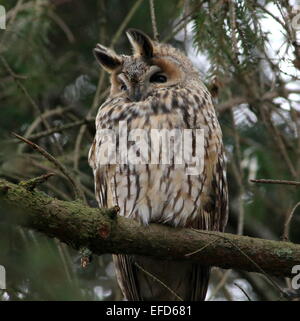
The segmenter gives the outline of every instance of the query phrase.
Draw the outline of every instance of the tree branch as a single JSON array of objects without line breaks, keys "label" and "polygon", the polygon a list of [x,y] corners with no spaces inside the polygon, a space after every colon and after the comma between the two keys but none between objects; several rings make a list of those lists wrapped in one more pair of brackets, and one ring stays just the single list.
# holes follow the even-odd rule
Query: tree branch
[{"label": "tree branch", "polygon": [[291,271],[293,266],[300,263],[300,246],[289,242],[275,241],[253,238],[225,233],[202,231],[193,229],[175,228],[152,223],[148,226],[141,226],[133,220],[117,216],[117,208],[109,209],[100,209],[90,208],[79,202],[70,202],[58,200],[38,191],[28,191],[22,184],[16,185],[0,178],[0,220],[9,222],[39,231],[51,237],[55,237],[76,249],[84,247],[89,248],[94,254],[115,253],[143,255],[166,259],[189,260],[202,264],[262,273],[278,276],[291,276]]}]

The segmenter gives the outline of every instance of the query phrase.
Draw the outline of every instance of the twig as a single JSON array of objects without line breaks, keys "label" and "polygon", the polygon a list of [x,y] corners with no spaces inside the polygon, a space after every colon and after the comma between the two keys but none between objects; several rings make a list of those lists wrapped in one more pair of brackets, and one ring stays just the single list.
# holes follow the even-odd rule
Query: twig
[{"label": "twig", "polygon": [[80,126],[83,124],[88,124],[93,123],[95,122],[95,118],[91,118],[93,119],[85,119],[76,121],[72,123],[67,124],[51,128],[48,130],[37,133],[27,137],[30,140],[36,140],[53,134],[54,133],[62,132],[62,131]]},{"label": "twig", "polygon": [[[292,25],[292,11],[290,8],[290,6],[289,1],[283,0],[285,1],[281,1],[281,3],[278,3],[278,1],[274,1],[284,21],[284,25],[283,23],[281,23],[283,27],[287,32],[287,34],[291,43],[294,43],[296,39],[296,31],[291,27]],[[286,8],[287,14],[284,13],[282,9],[284,6],[285,10]],[[277,21],[279,20],[276,21],[279,22],[281,20]]]},{"label": "twig", "polygon": [[289,230],[291,221],[293,217],[295,211],[300,204],[300,202],[298,202],[293,208],[288,217],[284,225],[284,230],[282,238],[285,241],[289,241]]},{"label": "twig", "polygon": [[[190,10],[190,5],[189,1],[185,1],[183,5],[184,6],[183,8],[183,12],[184,16],[187,16],[189,14]],[[183,42],[186,48],[187,40],[187,24],[185,24],[184,29],[184,37]]]},{"label": "twig", "polygon": [[111,42],[110,47],[114,48],[113,47],[118,40],[121,35],[132,17],[140,6],[143,1],[144,0],[137,0],[130,10],[125,18],[121,24],[119,28],[115,34]]},{"label": "twig", "polygon": [[[272,280],[272,279],[256,262],[251,258],[238,246],[232,241],[224,236],[218,235],[219,238],[222,238],[226,240],[232,245],[244,256],[261,272],[267,279],[270,283],[271,284],[282,294],[284,292],[276,282]],[[210,234],[210,232],[209,231],[205,231],[199,230],[193,228],[194,231],[201,234]]]},{"label": "twig", "polygon": [[62,190],[56,188],[58,187],[48,182],[47,184],[47,188],[54,194],[52,195],[57,195],[55,196],[62,200],[68,201],[72,201],[72,197],[71,197],[67,194],[62,191]]},{"label": "twig", "polygon": [[[71,110],[75,108],[73,107],[68,107],[64,108],[60,107],[57,107],[57,108],[45,111],[42,115],[42,117],[46,119],[46,118],[62,114]],[[36,118],[31,124],[26,131],[24,135],[24,137],[29,138],[35,130],[39,125],[41,121],[41,118]]]},{"label": "twig", "polygon": [[50,18],[52,18],[55,23],[63,30],[67,38],[70,43],[74,43],[75,41],[75,37],[74,35],[68,26],[55,12],[51,11],[50,11],[46,14],[48,14]]},{"label": "twig", "polygon": [[252,301],[250,297],[247,293],[239,284],[235,283],[233,284],[240,289],[244,294],[247,298],[249,300],[247,301]]},{"label": "twig", "polygon": [[[27,90],[24,86],[19,80],[19,76],[16,77],[16,75],[14,71],[11,68],[6,60],[3,56],[0,56],[0,59],[5,68],[9,75],[13,78],[17,85],[22,91],[27,98],[30,103],[34,109],[38,114],[40,114],[40,110],[38,106],[30,95]],[[42,118],[41,118],[44,123],[46,121]]]},{"label": "twig", "polygon": [[[251,97],[235,97],[223,103],[217,105],[216,108],[219,113],[223,113],[229,109],[239,105],[243,103],[250,103],[256,99],[251,99]],[[283,88],[282,89],[274,91],[269,91],[264,94],[260,100],[260,102],[262,101],[271,100],[275,98],[280,97],[287,98],[289,94],[296,93],[294,94],[299,94],[300,92],[299,90],[291,90]]]},{"label": "twig", "polygon": [[[226,282],[232,271],[233,270],[229,269],[225,273],[224,272],[222,277],[218,283],[212,291],[211,295],[210,296],[207,300],[208,301],[210,301],[224,286]],[[221,271],[219,271],[219,272],[222,276]]]},{"label": "twig", "polygon": [[55,165],[66,177],[70,182],[73,187],[75,196],[76,199],[80,199],[85,201],[85,197],[84,194],[79,187],[75,179],[73,179],[71,175],[62,163],[61,163],[46,151],[41,147],[27,139],[15,133],[12,133],[12,135],[31,146],[34,150],[36,150],[42,155],[49,161]]},{"label": "twig", "polygon": [[[278,128],[279,127],[274,124],[270,110],[266,110],[261,110],[264,114],[264,121],[266,126],[269,130],[271,134],[271,139],[272,137],[275,142],[275,146],[278,150],[282,156],[293,178],[294,179],[298,179],[296,170],[288,152],[286,144],[281,133]],[[273,101],[269,102],[272,106],[272,102]]]},{"label": "twig", "polygon": [[143,272],[147,275],[149,276],[159,283],[174,295],[178,300],[183,301],[183,299],[178,295],[170,288],[164,283],[151,273],[147,271],[143,268],[137,263],[135,262],[134,264]]},{"label": "twig", "polygon": [[157,27],[156,17],[155,13],[154,0],[149,0],[150,11],[152,27],[153,31],[153,37],[155,41],[159,41],[159,35]]},{"label": "twig", "polygon": [[239,64],[239,60],[238,55],[239,55],[237,43],[236,30],[236,13],[235,2],[232,0],[230,0],[229,4],[230,10],[230,19],[231,31],[232,49],[234,56],[233,58],[236,64]]},{"label": "twig", "polygon": [[29,77],[26,76],[17,74],[11,69],[6,60],[3,56],[0,56],[0,57],[5,68],[13,79],[20,79],[25,80]]},{"label": "twig", "polygon": [[246,272],[246,271],[239,270],[237,273],[250,284],[254,292],[260,301],[272,301],[276,299],[274,296],[273,291],[269,291],[268,287],[266,286],[270,285],[266,282],[269,282],[259,274]]},{"label": "twig", "polygon": [[200,9],[205,1],[206,0],[203,0],[197,5],[193,8],[192,8],[191,12],[185,15],[173,26],[171,34],[167,35],[163,40],[163,42],[166,42],[170,40],[174,36],[190,22],[197,16],[197,10]]},{"label": "twig", "polygon": [[289,33],[289,30],[285,24],[286,23],[284,23],[277,17],[271,12],[265,8],[265,6],[260,4],[257,2],[254,4],[263,11],[270,16],[278,23]]},{"label": "twig", "polygon": [[207,244],[199,249],[190,253],[189,253],[184,256],[190,256],[192,255],[200,252],[209,246],[215,243],[218,239],[217,237],[216,239]]},{"label": "twig", "polygon": [[271,184],[278,184],[287,185],[300,186],[300,182],[295,181],[283,180],[265,179],[250,179],[250,182],[256,183]]},{"label": "twig", "polygon": [[38,185],[42,184],[47,181],[50,177],[56,175],[53,173],[49,173],[42,175],[38,177],[25,181],[20,181],[22,182],[18,183],[24,187],[29,191],[33,191]]},{"label": "twig", "polygon": [[[21,90],[31,105],[32,106],[46,128],[49,130],[50,126],[48,122],[43,116],[39,107],[20,80],[19,79],[15,77],[15,73],[14,72],[11,68],[6,60],[3,56],[0,56],[0,60],[1,60],[6,70],[10,75]],[[57,145],[56,145],[60,152],[64,151],[63,150],[62,147],[56,138],[54,137],[55,140]]]}]

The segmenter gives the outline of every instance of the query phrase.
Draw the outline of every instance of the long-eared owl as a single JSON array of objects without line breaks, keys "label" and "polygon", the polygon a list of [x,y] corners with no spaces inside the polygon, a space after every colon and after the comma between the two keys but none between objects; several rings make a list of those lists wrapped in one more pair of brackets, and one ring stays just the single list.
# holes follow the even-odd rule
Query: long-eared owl
[{"label": "long-eared owl", "polygon": [[[100,207],[110,207],[118,205],[120,209],[119,215],[136,220],[145,225],[154,222],[176,227],[182,227],[218,231],[224,231],[227,222],[228,198],[222,135],[210,94],[201,80],[198,72],[187,57],[177,49],[172,46],[155,42],[142,32],[131,28],[126,34],[133,48],[133,55],[118,55],[112,50],[98,44],[93,51],[99,63],[110,75],[111,84],[110,95],[100,107],[96,119],[96,134],[89,152],[89,163],[93,170],[95,183],[95,195]],[[127,300],[205,300],[211,268],[187,261],[169,261],[143,256],[115,254],[113,258],[115,265],[118,282],[124,295]]]}]

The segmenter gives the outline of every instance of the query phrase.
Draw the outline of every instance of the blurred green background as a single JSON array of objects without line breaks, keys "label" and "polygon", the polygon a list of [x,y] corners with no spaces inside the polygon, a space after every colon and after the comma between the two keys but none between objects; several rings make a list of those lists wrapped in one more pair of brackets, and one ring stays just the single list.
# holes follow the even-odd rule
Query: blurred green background
[{"label": "blurred green background", "polygon": [[[299,244],[300,215],[295,206],[299,200],[299,187],[284,185],[254,184],[248,180],[258,178],[281,179],[299,181],[300,171],[299,71],[300,63],[300,48],[297,43],[297,31],[291,27],[295,12],[290,1],[246,1],[154,0],[159,38],[185,51],[199,69],[202,78],[213,95],[223,132],[227,155],[230,199],[230,218],[226,232],[279,240],[284,236]],[[39,154],[12,137],[10,133],[15,132],[37,143],[63,163],[76,178],[89,204],[95,206],[92,172],[87,163],[87,155],[95,131],[94,118],[98,108],[108,93],[109,84],[107,75],[99,69],[91,51],[97,42],[114,48],[117,52],[129,54],[131,50],[124,32],[130,26],[153,34],[148,0],[31,0],[0,0],[0,4],[6,8],[6,29],[0,32],[0,177],[16,183],[51,171],[57,174],[40,188],[49,195],[65,200],[73,200],[73,192],[64,176]],[[118,288],[110,255],[95,256],[86,269],[80,268],[80,254],[55,239],[50,239],[38,233],[2,222],[0,209],[0,265],[5,266],[7,273],[7,291],[0,291],[0,300],[121,300],[122,296]],[[273,300],[282,299],[277,289],[262,275],[240,271],[225,271],[214,267],[207,299],[212,300],[248,300],[241,288],[254,300]],[[294,216],[289,227],[289,235],[284,235],[284,227],[292,211]],[[290,288],[289,280],[275,279],[282,288]]]}]

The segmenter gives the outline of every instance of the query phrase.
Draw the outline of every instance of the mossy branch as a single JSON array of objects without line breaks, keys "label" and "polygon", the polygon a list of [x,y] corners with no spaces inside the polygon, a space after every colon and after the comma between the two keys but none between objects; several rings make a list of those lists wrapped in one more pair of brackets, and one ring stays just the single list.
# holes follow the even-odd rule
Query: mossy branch
[{"label": "mossy branch", "polygon": [[117,216],[118,208],[108,209],[100,209],[90,208],[79,202],[70,202],[58,200],[36,190],[31,191],[25,188],[24,184],[16,185],[0,179],[0,221],[6,221],[39,231],[51,237],[55,237],[76,249],[84,247],[90,249],[94,254],[117,253],[143,255],[167,259],[191,260],[202,264],[262,273],[278,276],[291,276],[292,267],[300,263],[300,245],[287,242],[267,240],[225,233],[201,231],[192,229],[174,228],[152,223],[148,226],[141,226],[133,220]]}]

